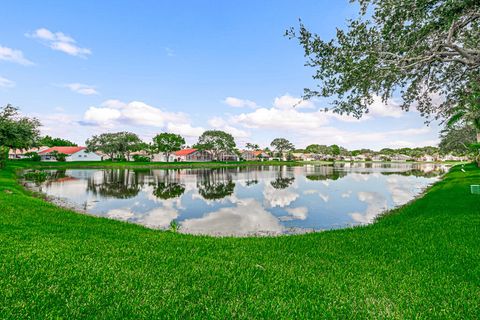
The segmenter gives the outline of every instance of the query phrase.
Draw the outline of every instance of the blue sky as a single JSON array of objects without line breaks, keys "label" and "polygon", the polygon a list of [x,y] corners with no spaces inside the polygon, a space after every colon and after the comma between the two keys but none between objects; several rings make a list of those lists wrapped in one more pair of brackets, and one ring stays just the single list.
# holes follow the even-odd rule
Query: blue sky
[{"label": "blue sky", "polygon": [[344,27],[346,19],[356,14],[356,6],[346,1],[271,0],[266,1],[3,1],[0,15],[0,103],[18,105],[24,113],[36,116],[43,122],[43,133],[67,138],[82,144],[90,135],[109,131],[130,130],[148,140],[157,133],[165,131],[180,133],[192,144],[203,130],[213,128],[232,132],[240,146],[247,142],[254,142],[266,147],[274,137],[286,137],[301,148],[311,143],[328,144],[338,143],[349,148],[367,147],[372,148],[432,145],[438,143],[438,125],[427,126],[416,112],[403,113],[394,99],[386,105],[376,100],[370,114],[360,121],[317,111],[328,104],[328,100],[305,102],[294,108],[305,87],[311,87],[313,70],[304,66],[304,57],[298,43],[283,36],[287,28],[298,25],[298,19],[325,38],[332,38],[336,27]]}]

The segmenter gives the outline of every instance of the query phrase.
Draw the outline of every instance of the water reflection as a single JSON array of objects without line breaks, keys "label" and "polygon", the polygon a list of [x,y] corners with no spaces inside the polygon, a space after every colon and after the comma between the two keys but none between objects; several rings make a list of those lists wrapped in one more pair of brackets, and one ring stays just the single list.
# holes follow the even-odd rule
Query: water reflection
[{"label": "water reflection", "polygon": [[406,203],[422,192],[425,187],[436,181],[445,168],[434,164],[425,165],[402,163],[377,164],[344,163],[325,166],[310,165],[293,167],[281,166],[265,166],[212,169],[152,170],[112,169],[52,170],[46,171],[47,180],[32,182],[31,187],[69,203],[92,214],[140,224],[153,228],[168,228],[173,219],[180,223],[180,232],[196,234],[225,235],[237,236],[293,233],[344,227],[354,225],[371,223],[381,212]]}]

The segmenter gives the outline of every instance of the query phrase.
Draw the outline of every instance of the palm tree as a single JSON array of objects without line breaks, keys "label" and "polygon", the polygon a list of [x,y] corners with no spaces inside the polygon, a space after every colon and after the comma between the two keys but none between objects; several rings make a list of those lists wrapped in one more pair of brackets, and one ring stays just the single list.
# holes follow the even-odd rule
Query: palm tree
[{"label": "palm tree", "polygon": [[453,114],[448,118],[446,123],[447,129],[455,129],[456,125],[462,124],[475,129],[476,135],[476,142],[478,143],[472,145],[472,149],[477,151],[477,163],[480,168],[480,83],[474,82],[470,91],[466,97],[457,107],[453,109]]}]

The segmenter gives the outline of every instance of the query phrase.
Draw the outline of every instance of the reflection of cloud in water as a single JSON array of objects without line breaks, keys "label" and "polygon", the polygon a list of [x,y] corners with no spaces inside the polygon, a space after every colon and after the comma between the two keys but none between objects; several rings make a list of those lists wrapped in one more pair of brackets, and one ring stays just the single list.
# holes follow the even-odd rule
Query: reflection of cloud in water
[{"label": "reflection of cloud in water", "polygon": [[375,218],[379,214],[387,209],[387,201],[384,196],[378,193],[374,192],[358,192],[357,196],[359,200],[367,204],[367,207],[365,213],[355,212],[350,214],[352,218],[357,222],[363,224],[371,223]]},{"label": "reflection of cloud in water", "polygon": [[325,202],[328,202],[329,200],[329,195],[325,195],[321,193],[319,193],[319,197]]},{"label": "reflection of cloud in water", "polygon": [[330,198],[330,196],[322,193],[318,190],[310,189],[308,190],[306,190],[302,193],[305,195],[309,195],[318,194],[318,195],[324,202],[328,202]]},{"label": "reflection of cloud in water", "polygon": [[349,198],[351,196],[352,192],[350,189],[349,191],[342,193],[341,196],[343,198]]},{"label": "reflection of cloud in water", "polygon": [[278,218],[282,221],[301,220],[306,220],[306,219],[308,215],[308,208],[306,207],[298,207],[296,208],[287,208],[286,210],[289,215],[280,217]]},{"label": "reflection of cloud in water", "polygon": [[243,236],[255,234],[277,234],[282,232],[283,228],[278,219],[262,207],[260,203],[253,199],[239,200],[236,207],[221,208],[220,210],[208,213],[201,218],[191,219],[184,220],[181,224],[180,232],[195,234],[206,234],[222,236],[231,235]]},{"label": "reflection of cloud in water", "polygon": [[126,221],[134,216],[134,214],[130,209],[124,208],[120,208],[118,209],[114,209],[110,210],[106,213],[107,217],[114,219],[125,221]]},{"label": "reflection of cloud in water", "polygon": [[397,175],[388,177],[387,182],[387,187],[392,197],[395,206],[399,206],[405,204],[411,200],[417,195],[426,187],[428,186],[428,182],[423,183],[419,182],[417,178],[412,176],[403,176]]},{"label": "reflection of cloud in water", "polygon": [[299,194],[290,190],[290,188],[284,189],[276,189],[269,184],[266,184],[263,193],[266,204],[270,207],[285,207],[289,205],[299,197]]},{"label": "reflection of cloud in water", "polygon": [[349,177],[355,181],[360,182],[364,182],[369,180],[374,177],[378,177],[379,176],[374,176],[374,174],[370,173],[365,174],[357,173],[351,173],[347,176]]},{"label": "reflection of cloud in water", "polygon": [[144,225],[148,227],[159,228],[165,228],[169,226],[170,222],[178,217],[179,215],[178,211],[172,207],[163,207],[150,210],[145,216],[140,222]]}]

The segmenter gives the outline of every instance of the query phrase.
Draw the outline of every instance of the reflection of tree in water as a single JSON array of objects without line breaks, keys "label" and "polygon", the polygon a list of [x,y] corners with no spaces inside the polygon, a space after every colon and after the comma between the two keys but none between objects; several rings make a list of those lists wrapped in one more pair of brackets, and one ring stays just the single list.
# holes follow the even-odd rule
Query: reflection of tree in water
[{"label": "reflection of tree in water", "polygon": [[89,176],[87,183],[87,191],[91,192],[95,195],[99,195],[105,197],[111,197],[121,199],[125,199],[135,197],[139,193],[141,185],[142,185],[147,171],[133,171],[129,169],[111,169],[111,170],[102,170],[102,178],[97,180],[95,176]]},{"label": "reflection of tree in water", "polygon": [[184,192],[185,191],[185,187],[181,184],[176,182],[158,182],[154,187],[154,189],[153,194],[157,197],[164,200],[181,196]]},{"label": "reflection of tree in water", "polygon": [[245,181],[245,184],[247,187],[253,185],[258,184],[259,181],[257,180],[249,180]]},{"label": "reflection of tree in water", "polygon": [[284,177],[277,177],[275,180],[271,181],[271,184],[273,188],[278,189],[284,189],[288,187],[294,182],[295,178],[293,177],[288,177],[290,178]]},{"label": "reflection of tree in water", "polygon": [[226,169],[222,168],[221,169],[205,170],[198,173],[197,180],[197,186],[199,194],[206,200],[214,200],[221,199],[234,193],[235,184],[232,180],[231,174]]},{"label": "reflection of tree in water", "polygon": [[408,176],[423,177],[427,178],[436,177],[444,173],[444,170],[438,170],[438,168],[435,170],[428,171],[424,171],[417,169],[413,169],[408,171],[398,172],[382,172],[382,175],[397,175]]},{"label": "reflection of tree in water", "polygon": [[306,172],[306,178],[313,181],[333,180],[337,180],[347,175],[347,172],[342,170],[335,170],[333,167],[329,166],[323,166],[321,167],[315,167],[314,170],[310,170]]}]

